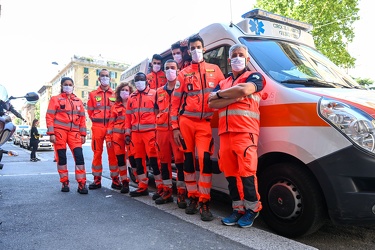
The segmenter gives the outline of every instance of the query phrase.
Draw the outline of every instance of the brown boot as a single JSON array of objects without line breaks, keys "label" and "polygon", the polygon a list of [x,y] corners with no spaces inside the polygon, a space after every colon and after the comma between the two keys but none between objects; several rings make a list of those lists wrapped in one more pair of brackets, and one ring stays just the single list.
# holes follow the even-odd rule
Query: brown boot
[{"label": "brown boot", "polygon": [[122,180],[122,187],[120,192],[123,193],[129,193],[129,182],[128,180],[124,180],[123,182]]},{"label": "brown boot", "polygon": [[118,177],[113,177],[112,179],[112,183],[111,188],[119,190],[121,190],[122,187]]},{"label": "brown boot", "polygon": [[173,202],[173,198],[172,196],[173,192],[172,188],[166,187],[164,187],[163,191],[162,196],[156,199],[155,202],[157,204],[165,204],[171,202]]},{"label": "brown boot", "polygon": [[186,196],[186,190],[184,189],[178,189],[177,194],[177,204],[179,208],[184,209],[187,207]]},{"label": "brown boot", "polygon": [[163,193],[163,186],[161,185],[160,184],[157,188],[157,190],[152,197],[153,200],[155,200],[161,197]]},{"label": "brown boot", "polygon": [[101,176],[94,176],[94,182],[89,185],[89,189],[91,190],[92,189],[96,189],[101,188]]}]

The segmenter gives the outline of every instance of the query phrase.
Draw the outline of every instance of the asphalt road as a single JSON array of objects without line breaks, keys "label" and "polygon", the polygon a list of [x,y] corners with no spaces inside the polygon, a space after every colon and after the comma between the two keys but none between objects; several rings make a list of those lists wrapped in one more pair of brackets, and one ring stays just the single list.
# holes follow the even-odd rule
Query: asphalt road
[{"label": "asphalt road", "polygon": [[[96,190],[89,190],[89,195],[81,195],[76,192],[77,184],[74,179],[73,162],[71,155],[68,155],[68,163],[71,190],[68,194],[60,192],[61,186],[53,158],[53,152],[37,152],[41,162],[29,162],[30,152],[23,149],[16,148],[20,154],[16,157],[3,156],[4,167],[0,172],[0,249],[107,249],[281,249],[316,249],[304,244],[261,230],[257,226],[262,220],[256,221],[254,227],[245,229],[223,226],[220,222],[221,214],[226,213],[226,209],[230,208],[229,204],[216,202],[213,211],[215,218],[212,222],[201,222],[199,215],[186,215],[183,210],[178,208],[175,202],[159,206],[155,205],[150,196],[146,197],[133,198],[110,188],[109,170],[104,171],[103,188]],[[6,149],[15,148],[13,144],[7,144],[2,148]],[[92,175],[88,174],[88,180],[92,180]]]},{"label": "asphalt road", "polygon": [[[109,169],[104,167],[103,175],[107,178],[102,179],[104,188],[97,190],[90,190],[88,196],[99,197],[96,204],[103,206],[110,200],[116,199],[119,211],[121,210],[121,205],[125,200],[126,204],[138,201],[138,206],[134,206],[134,211],[141,211],[150,209],[151,213],[162,213],[163,217],[169,218],[168,215],[184,222],[189,223],[205,232],[211,232],[214,237],[230,239],[234,244],[239,244],[240,248],[232,246],[231,248],[239,249],[243,246],[248,246],[252,249],[312,249],[316,248],[321,249],[353,249],[360,250],[375,249],[375,226],[336,226],[329,222],[317,232],[311,235],[292,240],[287,239],[273,234],[260,217],[255,222],[252,228],[245,230],[233,227],[225,227],[221,225],[220,218],[227,215],[231,210],[230,204],[219,195],[215,193],[213,195],[212,210],[215,216],[215,221],[207,223],[200,220],[198,215],[194,216],[187,215],[180,209],[178,209],[176,204],[155,205],[151,197],[130,198],[128,195],[122,195],[117,191],[110,188]],[[28,163],[29,151],[20,148],[11,144],[7,144],[4,148],[8,148],[17,149],[20,154],[18,157],[12,157],[4,156],[3,161],[5,164],[4,169],[0,171],[0,190],[3,194],[0,198],[0,207],[2,206],[4,198],[4,190],[9,189],[8,185],[3,185],[4,179],[10,171],[15,178],[20,178],[29,174],[35,177],[42,177],[49,176],[49,180],[53,177],[50,186],[54,188],[54,194],[59,198],[61,195],[55,163],[52,162],[53,158],[53,152],[49,151],[39,151],[38,154],[42,161],[38,163]],[[89,142],[83,146],[85,156],[86,166],[90,166],[92,154]],[[69,152],[70,156],[69,167],[71,180],[74,180],[73,169],[73,163]],[[32,173],[26,174],[21,166],[25,166],[32,167],[32,164],[38,164],[38,168],[26,169]],[[178,245],[160,245],[158,249],[175,249]],[[90,173],[90,167],[86,167],[88,181],[92,181],[92,176]],[[136,230],[138,224],[135,222],[129,225],[130,230]],[[208,249],[228,249],[218,244],[218,248],[208,245]],[[77,198],[75,187],[73,183],[74,188],[69,195],[73,195]],[[178,248],[184,249],[186,242],[182,241]],[[186,231],[190,237],[194,238],[196,233],[190,234],[191,231]],[[165,236],[162,232],[159,237],[165,240]],[[150,196],[152,195],[153,187],[150,187]],[[196,249],[202,249],[202,246],[198,245]],[[0,249],[8,249],[2,248],[0,236]],[[174,227],[179,223],[172,222]],[[3,230],[3,225],[0,225],[0,231]],[[185,226],[181,232],[185,234]],[[193,230],[192,228],[186,227],[186,230]],[[163,218],[163,224],[167,222]],[[145,220],[150,221],[147,216]],[[84,221],[86,225],[90,222]],[[153,225],[159,222],[152,222]],[[117,215],[122,218],[123,215]],[[148,227],[141,223],[146,228]]]}]

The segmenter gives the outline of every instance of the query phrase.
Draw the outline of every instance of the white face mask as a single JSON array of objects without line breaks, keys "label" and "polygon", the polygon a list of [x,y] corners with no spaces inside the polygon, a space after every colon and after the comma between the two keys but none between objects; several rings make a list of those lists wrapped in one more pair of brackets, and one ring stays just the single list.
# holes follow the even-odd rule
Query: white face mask
[{"label": "white face mask", "polygon": [[130,91],[120,91],[120,95],[123,100],[127,99],[128,98],[130,93],[128,92]]},{"label": "white face mask", "polygon": [[161,65],[155,64],[153,66],[153,71],[156,72],[160,71],[161,67]]},{"label": "white face mask", "polygon": [[181,63],[182,59],[182,55],[181,54],[177,54],[173,56],[174,60],[178,63]]},{"label": "white face mask", "polygon": [[146,81],[136,81],[135,84],[136,89],[139,91],[141,91],[145,90],[146,86]]},{"label": "white face mask", "polygon": [[176,79],[177,75],[177,71],[173,69],[168,69],[167,71],[166,69],[165,75],[166,73],[166,77],[168,81],[174,81]]},{"label": "white face mask", "polygon": [[73,90],[73,86],[63,86],[63,92],[67,94],[72,94]]},{"label": "white face mask", "polygon": [[100,77],[100,81],[103,86],[108,86],[110,82],[110,78],[105,76],[104,77]]},{"label": "white face mask", "polygon": [[234,57],[236,58],[231,58],[231,66],[232,70],[238,72],[244,70],[246,65],[246,58],[242,57]]},{"label": "white face mask", "polygon": [[203,50],[201,49],[193,49],[195,50],[191,51],[192,60],[197,63],[201,62],[202,60],[203,62]]}]

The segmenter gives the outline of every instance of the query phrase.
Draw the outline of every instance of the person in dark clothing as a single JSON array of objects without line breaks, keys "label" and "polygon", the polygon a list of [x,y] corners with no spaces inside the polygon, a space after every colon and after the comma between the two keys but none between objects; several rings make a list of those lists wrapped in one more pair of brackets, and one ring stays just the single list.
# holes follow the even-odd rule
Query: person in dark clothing
[{"label": "person in dark clothing", "polygon": [[36,152],[38,148],[39,140],[39,136],[40,136],[37,129],[37,126],[39,123],[38,119],[34,119],[32,125],[32,127],[30,131],[30,147],[32,151],[31,152],[30,157],[30,161],[31,161],[35,162],[41,160],[37,158],[36,157]]}]

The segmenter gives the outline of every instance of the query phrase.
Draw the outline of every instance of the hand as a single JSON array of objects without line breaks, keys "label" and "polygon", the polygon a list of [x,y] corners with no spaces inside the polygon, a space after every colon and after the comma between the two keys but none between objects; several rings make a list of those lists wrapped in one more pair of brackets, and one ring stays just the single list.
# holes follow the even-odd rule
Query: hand
[{"label": "hand", "polygon": [[81,142],[83,145],[86,141],[86,137],[85,136],[81,136]]},{"label": "hand", "polygon": [[209,102],[213,100],[218,99],[218,98],[216,94],[216,92],[212,92],[209,94],[208,101]]},{"label": "hand", "polygon": [[126,135],[125,138],[125,143],[126,145],[130,145],[131,139],[129,135]]},{"label": "hand", "polygon": [[175,129],[174,131],[173,129],[173,134],[174,140],[177,146],[179,147],[183,146],[181,144],[181,140],[182,136],[180,131],[179,129]]},{"label": "hand", "polygon": [[17,151],[11,150],[9,150],[8,153],[9,156],[18,156],[19,155]]},{"label": "hand", "polygon": [[55,143],[56,142],[56,138],[55,135],[50,135],[50,141],[51,143]]}]

